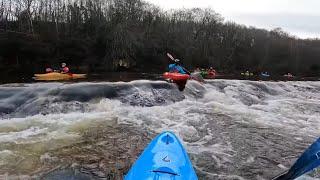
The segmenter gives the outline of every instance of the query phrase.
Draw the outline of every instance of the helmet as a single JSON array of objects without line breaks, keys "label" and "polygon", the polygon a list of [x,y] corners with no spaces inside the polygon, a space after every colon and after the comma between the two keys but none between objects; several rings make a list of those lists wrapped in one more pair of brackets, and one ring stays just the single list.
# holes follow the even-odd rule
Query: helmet
[{"label": "helmet", "polygon": [[61,66],[66,66],[66,63],[61,63]]}]

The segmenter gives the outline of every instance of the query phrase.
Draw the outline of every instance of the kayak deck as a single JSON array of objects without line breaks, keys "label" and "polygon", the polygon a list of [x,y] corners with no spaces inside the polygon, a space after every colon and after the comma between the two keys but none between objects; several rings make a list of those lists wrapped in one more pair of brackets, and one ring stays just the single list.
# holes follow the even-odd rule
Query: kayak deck
[{"label": "kayak deck", "polygon": [[146,148],[125,177],[125,180],[135,180],[137,179],[142,180],[153,179],[160,180],[164,179],[179,180],[197,180],[197,177],[190,160],[187,154],[182,145],[178,139],[173,133],[169,132],[164,132],[156,137]]},{"label": "kayak deck", "polygon": [[190,77],[190,75],[186,74],[175,73],[165,72],[163,75],[163,76],[165,79],[169,79],[175,82],[178,81],[187,81]]},{"label": "kayak deck", "polygon": [[69,74],[54,72],[50,73],[44,74],[34,74],[34,78],[35,80],[44,81],[51,81],[66,80],[77,79],[86,78],[86,74]]},{"label": "kayak deck", "polygon": [[179,90],[182,91],[185,89],[185,86],[187,82],[190,77],[190,75],[186,74],[174,73],[166,72],[163,74],[163,78],[169,81],[169,82],[176,83],[178,87]]}]

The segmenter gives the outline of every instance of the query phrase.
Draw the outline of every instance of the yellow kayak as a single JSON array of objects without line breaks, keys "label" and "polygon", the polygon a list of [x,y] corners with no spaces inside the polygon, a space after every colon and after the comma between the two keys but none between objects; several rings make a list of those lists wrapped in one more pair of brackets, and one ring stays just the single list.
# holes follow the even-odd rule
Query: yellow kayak
[{"label": "yellow kayak", "polygon": [[34,79],[40,81],[51,81],[68,80],[77,79],[86,78],[86,74],[67,74],[55,72],[51,72],[53,73],[39,74],[34,74]]}]

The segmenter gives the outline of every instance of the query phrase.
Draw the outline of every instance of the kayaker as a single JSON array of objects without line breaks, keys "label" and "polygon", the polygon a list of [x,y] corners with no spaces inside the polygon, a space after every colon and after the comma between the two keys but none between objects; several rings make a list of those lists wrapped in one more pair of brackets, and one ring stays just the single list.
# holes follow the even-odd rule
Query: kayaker
[{"label": "kayaker", "polygon": [[207,71],[207,78],[212,79],[214,79],[216,75],[216,70],[212,68],[214,67],[210,67]]},{"label": "kayaker", "polygon": [[50,73],[54,71],[53,70],[52,68],[47,68],[45,69],[46,73]]},{"label": "kayaker", "polygon": [[215,75],[216,74],[216,70],[214,69],[212,68],[214,67],[210,67],[208,70],[208,74],[211,75]]},{"label": "kayaker", "polygon": [[293,77],[293,74],[289,73],[287,73],[286,76],[289,77]]},{"label": "kayaker", "polygon": [[62,63],[61,65],[60,72],[63,73],[69,73],[69,68],[68,68],[66,63]]},{"label": "kayaker", "polygon": [[173,64],[170,64],[169,67],[169,72],[174,73],[172,72],[183,74],[188,74],[182,66],[181,67],[179,63],[180,61],[179,59],[175,59]]},{"label": "kayaker", "polygon": [[263,72],[262,71],[261,76],[266,77],[270,77],[270,74],[267,72]]}]

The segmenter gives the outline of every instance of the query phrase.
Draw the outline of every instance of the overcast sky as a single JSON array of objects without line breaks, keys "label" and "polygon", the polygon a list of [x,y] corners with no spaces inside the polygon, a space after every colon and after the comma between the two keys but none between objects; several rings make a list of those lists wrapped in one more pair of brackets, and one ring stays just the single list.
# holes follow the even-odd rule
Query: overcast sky
[{"label": "overcast sky", "polygon": [[159,6],[164,9],[185,8],[201,7],[206,8],[210,7],[223,16],[226,20],[230,20],[238,23],[261,28],[272,29],[278,27],[280,27],[291,34],[303,38],[320,38],[320,0],[146,0]]}]

